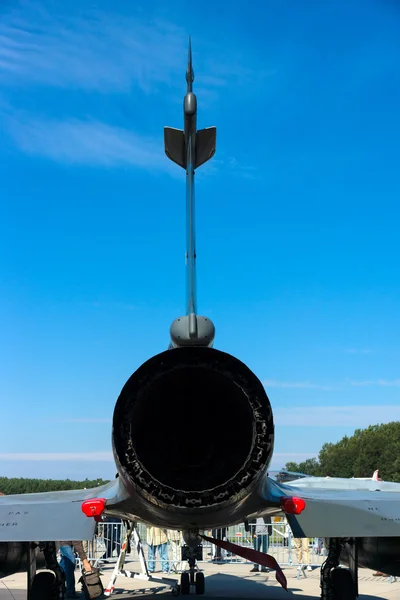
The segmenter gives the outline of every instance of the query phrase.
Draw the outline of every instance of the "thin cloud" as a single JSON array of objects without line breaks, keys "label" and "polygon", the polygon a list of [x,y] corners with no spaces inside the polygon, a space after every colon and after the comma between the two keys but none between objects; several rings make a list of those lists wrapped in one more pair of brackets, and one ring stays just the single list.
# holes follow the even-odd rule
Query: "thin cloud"
[{"label": "thin cloud", "polygon": [[83,12],[68,5],[68,13],[61,4],[21,2],[3,15],[0,25],[0,77],[3,82],[16,82],[20,85],[26,85],[32,82],[61,87],[74,87],[103,91],[129,91],[133,82],[146,92],[150,92],[155,84],[170,83],[177,69],[181,68],[187,39],[183,29],[165,21],[157,20],[146,22],[141,18],[130,15],[121,15],[111,11],[103,12],[94,8]]},{"label": "thin cloud", "polygon": [[261,179],[261,172],[259,168],[252,165],[247,165],[233,157],[229,157],[224,161],[230,171],[242,177],[247,179],[256,180]]},{"label": "thin cloud", "polygon": [[273,409],[275,424],[281,427],[287,426],[306,427],[322,427],[326,426],[363,428],[374,424],[387,423],[393,421],[400,421],[400,405],[369,405],[335,406],[310,406],[280,407]]},{"label": "thin cloud", "polygon": [[375,352],[371,349],[367,348],[348,348],[343,351],[347,354],[369,354]]},{"label": "thin cloud", "polygon": [[250,165],[244,163],[232,156],[217,155],[217,157],[213,157],[211,161],[206,163],[202,169],[198,171],[197,176],[199,179],[208,178],[209,176],[225,172],[231,176],[252,180],[258,180],[262,178],[261,172],[257,167]]},{"label": "thin cloud", "polygon": [[[175,178],[181,177],[181,171],[165,157],[163,140],[142,135],[121,127],[114,126],[97,120],[81,120],[74,118],[60,120],[34,116],[23,111],[14,112],[8,107],[8,116],[3,122],[3,128],[18,149],[28,155],[43,157],[65,165],[79,165],[93,167],[134,167],[154,172],[166,173]],[[242,165],[235,159],[231,157],[225,160],[212,160],[200,173],[200,177],[223,171],[234,173],[237,177],[256,178],[256,169]],[[120,303],[119,308],[134,310],[134,305]],[[93,303],[94,308],[100,303]]]},{"label": "thin cloud", "polygon": [[330,391],[334,389],[333,387],[325,385],[318,384],[310,382],[294,382],[271,380],[264,380],[263,383],[264,387],[269,388],[275,388],[298,389],[312,389],[324,391]]},{"label": "thin cloud", "polygon": [[[155,140],[103,122],[103,118],[88,120],[87,105],[83,114],[76,90],[96,91],[102,94],[119,93],[136,94],[135,104],[138,108],[143,99],[136,91],[154,95],[167,88],[169,98],[176,98],[181,104],[184,85],[184,73],[187,48],[187,34],[184,29],[166,20],[156,19],[147,20],[131,6],[131,14],[120,12],[115,7],[110,11],[72,5],[66,9],[62,4],[43,0],[40,4],[21,1],[4,8],[0,25],[0,81],[5,99],[0,99],[0,106],[5,113],[4,130],[9,133],[18,148],[28,154],[46,157],[61,163],[95,166],[136,166],[170,173],[174,177],[178,177],[179,170],[164,157],[162,138]],[[252,69],[238,64],[234,52],[231,57],[215,58],[212,43],[199,38],[196,49],[206,48],[202,55],[212,54],[212,62],[203,57],[202,73],[196,81],[197,91],[206,105],[208,97],[215,101],[224,86],[239,83],[251,75]],[[23,108],[25,96],[16,98],[15,89],[33,87],[35,95],[39,85],[62,89],[63,99],[59,107],[55,101],[50,108],[55,112],[69,108],[78,118],[50,119],[37,115],[23,114],[14,108],[19,103]],[[225,157],[221,164],[215,161],[206,167],[208,175],[214,171],[225,171],[247,179],[258,179],[262,176],[258,170],[231,157]],[[71,102],[66,102],[66,92],[70,94]],[[13,99],[6,101],[11,90]]]},{"label": "thin cloud", "polygon": [[[47,0],[37,3],[25,1],[16,2],[7,10],[4,6],[0,27],[0,81],[7,84],[26,86],[32,83],[64,88],[94,90],[102,92],[130,92],[133,86],[137,86],[146,93],[151,93],[163,85],[182,89],[187,49],[187,32],[181,27],[161,18],[146,19],[130,5],[130,13],[120,12],[113,5],[113,10],[102,10],[96,7],[87,8],[69,3],[65,8],[61,2],[54,3]],[[212,90],[218,90],[235,82],[243,85],[260,81],[275,74],[273,69],[253,68],[253,62],[242,63],[235,53],[221,54],[220,46],[214,47],[212,42],[200,38],[194,46],[196,61],[196,49],[203,57],[203,74],[199,79],[199,83]]]},{"label": "thin cloud", "polygon": [[59,163],[92,166],[112,167],[119,166],[131,166],[175,174],[164,154],[162,141],[143,136],[120,127],[115,127],[98,121],[90,120],[85,121],[76,119],[54,120],[43,118],[33,118],[22,114],[8,119],[5,126],[15,145],[26,154],[49,158]]},{"label": "thin cloud", "polygon": [[262,64],[258,64],[256,69],[240,63],[234,58],[231,60],[225,55],[225,60],[220,60],[216,61],[214,58],[209,58],[206,62],[206,71],[211,72],[216,80],[221,82],[223,81],[227,83],[233,79],[237,79],[244,86],[250,85],[254,86],[257,82],[264,82],[271,79],[279,73],[278,69],[269,65],[265,66],[265,60]]},{"label": "thin cloud", "polygon": [[77,461],[100,462],[112,462],[114,461],[112,453],[109,451],[101,451],[97,452],[87,452],[65,453],[0,453],[0,460],[7,461]]},{"label": "thin cloud", "polygon": [[391,380],[380,379],[376,380],[359,380],[361,381],[353,380],[348,380],[351,386],[370,386],[393,387],[400,387],[400,379]]},{"label": "thin cloud", "polygon": [[79,417],[61,417],[59,418],[46,419],[46,421],[61,423],[111,423],[111,418]]}]

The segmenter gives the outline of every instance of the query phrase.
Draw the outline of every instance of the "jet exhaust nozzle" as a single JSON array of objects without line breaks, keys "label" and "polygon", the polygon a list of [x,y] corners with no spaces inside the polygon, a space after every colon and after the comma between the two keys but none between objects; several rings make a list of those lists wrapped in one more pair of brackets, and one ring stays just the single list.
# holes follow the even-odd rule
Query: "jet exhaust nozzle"
[{"label": "jet exhaust nozzle", "polygon": [[174,507],[183,509],[213,507],[232,504],[245,497],[267,467],[272,456],[274,432],[272,410],[262,383],[245,364],[229,354],[208,347],[185,347],[166,351],[145,362],[129,379],[122,390],[115,408],[113,420],[113,450],[120,476],[128,490],[141,494],[152,504],[161,508]]}]

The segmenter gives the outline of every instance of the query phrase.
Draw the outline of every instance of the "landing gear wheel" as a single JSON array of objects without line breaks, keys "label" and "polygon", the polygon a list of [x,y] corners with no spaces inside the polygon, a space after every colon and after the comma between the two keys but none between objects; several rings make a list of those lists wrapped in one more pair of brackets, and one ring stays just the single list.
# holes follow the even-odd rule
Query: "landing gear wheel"
[{"label": "landing gear wheel", "polygon": [[171,591],[173,596],[179,596],[180,590],[181,589],[179,584],[177,584],[177,585],[173,587]]},{"label": "landing gear wheel", "polygon": [[53,572],[48,571],[46,572],[40,572],[33,578],[31,590],[29,596],[30,600],[54,600],[55,596],[55,584],[56,580],[55,576]]},{"label": "landing gear wheel", "polygon": [[181,574],[181,594],[184,595],[188,595],[190,592],[190,584],[189,573],[185,572]]},{"label": "landing gear wheel", "polygon": [[331,581],[335,596],[335,600],[356,600],[356,595],[354,583],[353,578],[350,571],[346,569],[340,568],[336,568],[331,571],[330,576]]},{"label": "landing gear wheel", "polygon": [[195,590],[197,595],[203,595],[205,590],[205,582],[204,573],[200,572],[196,572],[195,583]]}]

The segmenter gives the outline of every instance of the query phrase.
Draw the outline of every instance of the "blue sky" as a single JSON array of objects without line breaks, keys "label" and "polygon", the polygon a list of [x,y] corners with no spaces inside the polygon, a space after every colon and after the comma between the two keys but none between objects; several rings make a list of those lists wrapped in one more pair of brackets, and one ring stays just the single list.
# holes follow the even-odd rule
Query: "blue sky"
[{"label": "blue sky", "polygon": [[212,318],[217,328],[216,346],[245,361],[266,385],[276,419],[275,469],[289,460],[315,456],[325,441],[336,441],[360,426],[400,419],[400,304],[399,253],[400,37],[400,8],[390,0],[349,0],[345,3],[291,0],[244,2],[201,2],[54,2],[3,2],[0,21],[1,207],[0,230],[0,391],[1,405],[0,476],[113,477],[115,470],[111,456],[111,418],[116,399],[127,378],[146,358],[167,348],[170,322],[184,311],[184,172],[166,159],[163,149],[163,126],[181,127],[188,34],[192,35],[199,127],[217,125],[217,154],[197,175],[198,300],[200,312]]}]

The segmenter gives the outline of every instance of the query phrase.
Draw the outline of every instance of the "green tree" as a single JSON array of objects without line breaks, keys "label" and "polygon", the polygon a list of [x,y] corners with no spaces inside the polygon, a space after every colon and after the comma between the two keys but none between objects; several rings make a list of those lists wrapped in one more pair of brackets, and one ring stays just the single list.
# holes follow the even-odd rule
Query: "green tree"
[{"label": "green tree", "polygon": [[286,463],[285,467],[288,471],[292,471],[306,474],[312,476],[316,476],[320,475],[320,466],[316,458],[311,458],[299,463],[291,462]]},{"label": "green tree", "polygon": [[0,477],[0,491],[7,495],[14,494],[31,493],[35,493],[76,489],[91,488],[108,483],[108,480],[103,480],[100,478],[95,480],[73,481],[68,479],[64,480],[39,479],[23,478],[14,478]]},{"label": "green tree", "polygon": [[365,429],[357,429],[351,437],[345,436],[337,443],[325,443],[319,453],[318,459],[308,459],[301,463],[290,462],[285,465],[288,470],[295,471],[317,476],[348,477],[371,477],[374,471],[378,469],[383,480],[400,482],[400,421],[377,425],[372,425]]}]

